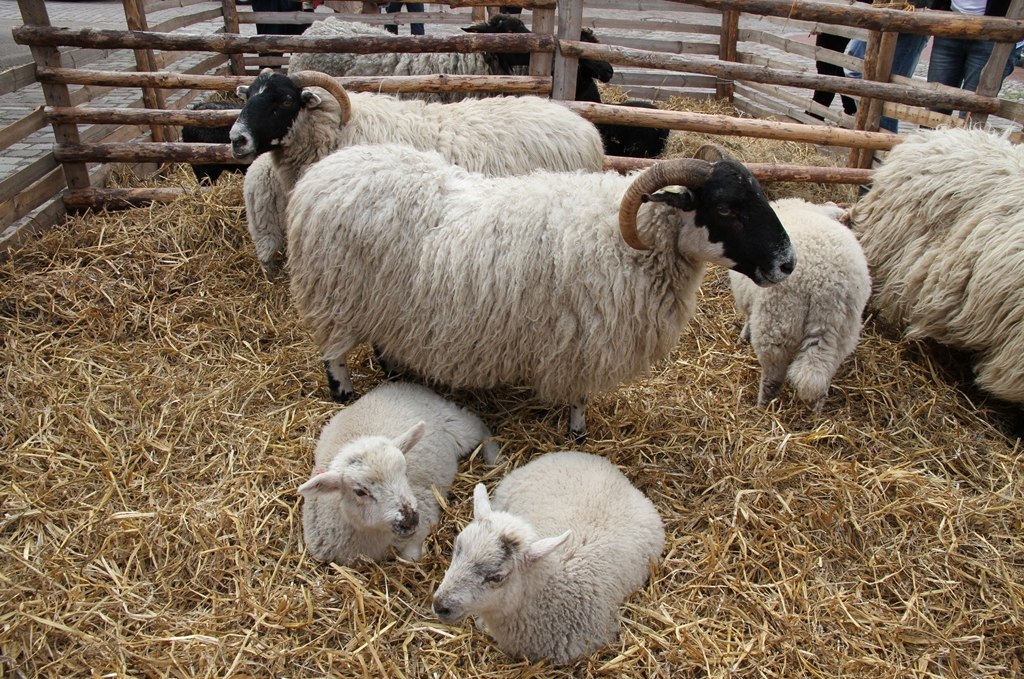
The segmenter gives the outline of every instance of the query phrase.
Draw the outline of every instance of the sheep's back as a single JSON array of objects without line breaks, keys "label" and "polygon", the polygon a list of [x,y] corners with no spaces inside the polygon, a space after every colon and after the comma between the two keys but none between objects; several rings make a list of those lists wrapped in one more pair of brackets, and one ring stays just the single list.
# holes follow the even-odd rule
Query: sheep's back
[{"label": "sheep's back", "polygon": [[1024,293],[1020,274],[1024,260],[1024,217],[1020,210],[1021,200],[1016,189],[1024,172],[1024,150],[1004,138],[981,130],[950,129],[915,133],[891,151],[875,173],[872,190],[851,210],[852,222],[871,267],[875,288],[874,305],[884,320],[913,336],[927,337],[960,349],[982,353],[976,371],[979,384],[1002,398],[1024,402],[1024,374],[1019,369],[1020,348],[1024,341]]},{"label": "sheep's back", "polygon": [[[495,63],[484,55],[473,53],[409,53],[389,52],[365,54],[333,53],[301,53],[293,55],[289,61],[289,74],[305,70],[321,71],[333,76],[403,76],[440,74],[455,75],[485,75],[498,73]],[[314,23],[303,32],[303,36],[324,37],[369,37],[391,39],[396,36],[380,28],[357,22],[348,22],[330,18]],[[453,102],[477,95],[454,92],[450,93],[414,93],[399,95],[402,99],[417,99],[436,102]]]},{"label": "sheep's back", "polygon": [[605,591],[621,600],[643,585],[649,573],[649,565],[660,557],[664,544],[664,531],[662,521],[653,503],[626,478],[618,468],[605,458],[575,451],[546,454],[509,473],[495,490],[492,499],[493,508],[519,516],[532,525],[540,537],[556,536],[567,530],[573,531],[563,549],[567,571],[577,571],[601,582]]},{"label": "sheep's back", "polygon": [[[351,93],[352,117],[342,132],[344,144],[407,144],[423,151],[437,151],[451,163],[472,171],[495,177],[524,175],[540,170],[571,172],[577,170],[600,172],[604,167],[604,154],[600,134],[595,126],[565,107],[537,97],[495,97],[465,100],[449,104],[403,101],[372,94]],[[500,128],[495,127],[494,120],[504,121]]]}]

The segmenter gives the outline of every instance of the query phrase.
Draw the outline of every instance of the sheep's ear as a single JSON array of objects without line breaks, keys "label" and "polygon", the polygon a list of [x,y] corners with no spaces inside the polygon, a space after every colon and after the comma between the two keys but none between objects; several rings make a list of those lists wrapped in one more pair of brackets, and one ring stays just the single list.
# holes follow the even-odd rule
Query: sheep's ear
[{"label": "sheep's ear", "polygon": [[486,488],[483,484],[477,484],[474,489],[474,519],[486,519],[492,512]]},{"label": "sheep's ear", "polygon": [[400,436],[393,440],[393,444],[406,455],[422,438],[426,429],[426,422],[420,421]]},{"label": "sheep's ear", "polygon": [[276,71],[273,68],[269,67],[265,67],[260,71],[260,75],[272,74]]},{"label": "sheep's ear", "polygon": [[525,551],[524,556],[528,564],[546,556],[563,543],[571,535],[571,530],[567,530],[562,534],[558,536],[540,539],[532,543]]},{"label": "sheep's ear", "polygon": [[236,95],[243,99],[247,99],[249,94],[250,86],[246,85],[241,85],[236,88]]},{"label": "sheep's ear", "polygon": [[301,91],[301,97],[302,105],[306,108],[318,108],[322,101],[320,96],[316,94],[313,90],[306,88]]},{"label": "sheep's ear", "polygon": [[305,497],[310,498],[316,495],[329,492],[335,492],[341,490],[345,485],[343,477],[339,472],[327,471],[314,476],[298,488],[298,492]]},{"label": "sheep's ear", "polygon": [[645,194],[642,198],[643,202],[658,202],[666,204],[684,211],[693,211],[696,207],[696,197],[690,189],[683,187],[678,187],[672,186],[661,190],[652,194]]}]

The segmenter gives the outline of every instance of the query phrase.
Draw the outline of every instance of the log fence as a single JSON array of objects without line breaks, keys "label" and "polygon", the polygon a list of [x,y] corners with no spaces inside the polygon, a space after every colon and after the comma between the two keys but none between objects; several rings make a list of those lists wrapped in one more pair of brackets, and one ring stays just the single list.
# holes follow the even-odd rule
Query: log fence
[{"label": "log fence", "polygon": [[[202,92],[232,91],[264,66],[286,66],[288,59],[264,54],[310,52],[531,52],[527,76],[391,76],[338,78],[350,90],[389,93],[456,92],[548,95],[595,122],[663,127],[667,129],[799,141],[850,150],[848,168],[757,167],[755,172],[763,181],[868,182],[875,153],[892,148],[901,137],[877,130],[882,114],[922,125],[962,124],[960,119],[935,113],[932,109],[962,110],[977,122],[994,116],[1014,126],[1024,121],[1024,105],[994,96],[995,65],[1010,45],[998,44],[978,94],[888,74],[897,32],[990,39],[1005,44],[1024,38],[1023,0],[1015,0],[1007,18],[967,17],[952,13],[782,0],[514,0],[501,3],[526,8],[534,33],[509,35],[478,34],[432,35],[428,27],[463,26],[486,17],[488,0],[457,0],[417,13],[379,15],[381,2],[328,2],[339,18],[375,24],[425,22],[428,36],[341,38],[244,34],[254,22],[307,24],[324,18],[322,12],[264,13],[237,10],[234,0],[123,0],[127,30],[70,29],[50,27],[44,1],[18,0],[25,24],[12,32],[17,43],[29,46],[35,62],[0,73],[0,97],[40,85],[46,102],[0,130],[0,151],[50,124],[56,141],[53,151],[0,181],[0,229],[34,214],[34,228],[59,219],[65,209],[112,207],[173,199],[175,189],[145,190],[105,189],[102,182],[112,164],[219,163],[231,160],[226,145],[178,144],[177,131],[182,125],[223,126],[235,120],[235,111],[187,111],[183,107]],[[675,95],[725,98],[753,119],[572,102],[577,63],[580,58],[605,59],[616,66],[615,84],[634,96],[661,100]],[[814,47],[796,34],[824,31],[869,41],[865,60]],[[861,99],[857,118],[812,103],[809,92],[820,88]],[[128,106],[82,106],[122,87],[140,93]],[[863,72],[863,79],[819,76],[812,70],[816,59]],[[126,70],[106,67],[111,54],[134,51],[135,63]],[[608,167],[623,170],[643,167],[648,161],[615,158]],[[591,27],[601,38],[600,45],[578,40],[580,28]],[[217,28],[198,33],[192,27],[212,24]],[[15,242],[4,235],[0,247]],[[745,26],[744,17],[759,17]]]}]

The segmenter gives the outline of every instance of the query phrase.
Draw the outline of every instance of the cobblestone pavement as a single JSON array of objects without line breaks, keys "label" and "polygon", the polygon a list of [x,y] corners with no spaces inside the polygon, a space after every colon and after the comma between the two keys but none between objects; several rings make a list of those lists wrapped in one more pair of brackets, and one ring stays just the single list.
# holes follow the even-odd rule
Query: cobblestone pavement
[{"label": "cobblestone pavement", "polygon": [[[126,24],[121,0],[46,0],[45,6],[51,25],[77,28],[124,29]],[[50,151],[55,141],[51,129],[47,127],[0,151],[0,182]],[[16,45],[10,35],[10,29],[23,23],[17,0],[0,0],[0,26],[4,26],[0,40],[0,70],[22,63],[31,63],[31,56],[27,47]],[[0,97],[0,128],[13,123],[45,103],[39,85],[33,85]],[[805,30],[794,26],[790,29],[784,21],[747,17],[743,24],[766,28],[786,37],[804,42],[814,42]],[[140,97],[138,88],[117,88],[93,102],[91,106],[126,107]],[[101,61],[88,67],[110,70],[124,70],[134,66],[134,54],[129,50],[113,50]],[[151,26],[188,11],[193,12],[220,7],[220,1],[211,1],[185,8],[174,8],[151,14],[147,18]],[[1019,98],[1024,97],[1024,69],[1019,68],[1006,82],[1002,94]],[[192,32],[213,33],[222,27],[222,21],[211,21],[182,30]],[[174,70],[182,70],[198,62],[204,55],[198,55],[173,66]],[[927,68],[927,51],[922,57],[916,76],[924,79]],[[459,26],[440,26],[436,31],[444,34],[459,34]],[[432,5],[427,11],[452,11],[445,5]],[[255,30],[252,24],[242,25],[243,34],[253,34]],[[661,35],[652,33],[651,37],[675,39],[674,33]],[[240,6],[240,11],[250,11],[249,6]],[[89,126],[81,126],[81,132],[87,133]]]}]

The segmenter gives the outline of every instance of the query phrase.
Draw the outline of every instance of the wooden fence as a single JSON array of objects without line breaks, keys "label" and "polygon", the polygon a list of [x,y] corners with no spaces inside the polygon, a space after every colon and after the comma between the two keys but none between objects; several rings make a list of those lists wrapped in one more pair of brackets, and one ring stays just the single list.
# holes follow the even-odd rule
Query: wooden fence
[{"label": "wooden fence", "polygon": [[[1006,41],[994,50],[992,64],[1004,63],[1013,42],[1024,38],[1024,21],[1012,18],[967,17],[951,13],[778,0],[510,0],[504,4],[528,8],[532,35],[464,34],[451,29],[485,18],[487,0],[457,0],[423,13],[379,14],[378,2],[328,2],[340,18],[377,24],[422,22],[428,26],[427,36],[347,39],[243,34],[252,23],[309,23],[323,17],[322,12],[260,13],[238,10],[233,0],[123,0],[127,30],[77,30],[51,27],[43,1],[19,0],[24,25],[14,30],[15,41],[30,46],[35,63],[0,73],[0,96],[40,84],[47,103],[0,130],[0,151],[51,124],[56,142],[52,151],[0,182],[0,229],[30,218],[15,234],[0,238],[0,247],[58,220],[66,209],[174,199],[174,189],[128,192],[103,188],[112,163],[155,164],[166,162],[216,163],[231,161],[227,146],[178,143],[178,131],[183,124],[210,126],[230,124],[234,112],[181,110],[203,90],[233,90],[266,65],[283,66],[288,59],[265,55],[276,52],[533,52],[528,76],[443,76],[339,78],[352,91],[407,92],[452,91],[538,94],[567,101],[574,90],[576,60],[581,57],[603,59],[616,65],[614,84],[636,97],[663,99],[677,95],[726,98],[752,119],[566,101],[566,105],[593,121],[799,141],[850,149],[849,168],[755,168],[761,178],[856,183],[867,181],[874,151],[892,148],[899,136],[877,131],[881,114],[928,126],[960,121],[928,110],[934,108],[963,110],[979,120],[995,115],[1011,126],[1024,122],[1024,105],[995,97],[999,78],[984,78],[977,94],[915,79],[888,76],[895,31]],[[868,40],[866,59],[861,60],[782,35],[821,31]],[[812,90],[829,90],[861,99],[860,115],[854,118],[811,102]],[[85,107],[116,88],[137,88],[141,94],[127,107]],[[812,69],[818,59],[863,72],[864,79],[820,76]],[[134,52],[134,63],[126,70],[103,68],[110,54]],[[576,40],[583,26],[595,29],[600,45]],[[645,164],[631,159],[610,159],[609,166],[624,170]],[[190,29],[214,21],[218,28],[199,34]],[[150,25],[148,18],[169,11],[174,15]],[[1024,0],[1014,0],[1012,17]]]}]

